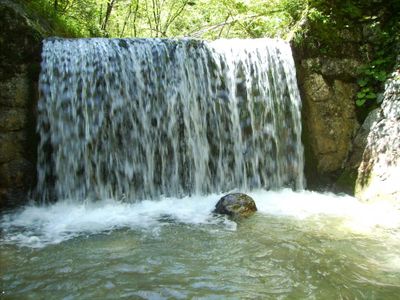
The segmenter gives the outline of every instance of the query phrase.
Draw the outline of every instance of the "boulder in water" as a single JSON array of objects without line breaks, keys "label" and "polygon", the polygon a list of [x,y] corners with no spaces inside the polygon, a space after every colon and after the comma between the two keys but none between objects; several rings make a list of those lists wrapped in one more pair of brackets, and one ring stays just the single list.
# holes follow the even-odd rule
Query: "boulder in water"
[{"label": "boulder in water", "polygon": [[215,208],[214,213],[223,214],[236,218],[241,218],[250,216],[258,210],[253,199],[249,196],[245,194],[241,193],[233,193],[224,196],[217,203]]}]

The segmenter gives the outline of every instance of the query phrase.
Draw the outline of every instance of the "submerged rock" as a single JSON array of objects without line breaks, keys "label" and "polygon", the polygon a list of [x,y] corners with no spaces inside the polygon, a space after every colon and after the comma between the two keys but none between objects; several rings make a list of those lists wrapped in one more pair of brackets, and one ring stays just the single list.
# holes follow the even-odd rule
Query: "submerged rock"
[{"label": "submerged rock", "polygon": [[257,211],[257,208],[253,199],[249,196],[245,194],[241,193],[233,193],[225,196],[220,199],[216,205],[214,213],[223,214],[236,218],[248,217]]}]

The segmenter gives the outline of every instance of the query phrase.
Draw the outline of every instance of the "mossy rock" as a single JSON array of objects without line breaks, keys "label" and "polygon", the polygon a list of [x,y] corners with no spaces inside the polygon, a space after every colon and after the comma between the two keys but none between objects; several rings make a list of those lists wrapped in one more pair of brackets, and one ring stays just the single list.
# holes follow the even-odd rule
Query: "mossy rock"
[{"label": "mossy rock", "polygon": [[236,219],[239,218],[245,218],[250,216],[256,212],[257,208],[253,199],[249,196],[245,194],[241,193],[233,193],[224,196],[217,203],[215,208],[214,213],[227,215]]},{"label": "mossy rock", "polygon": [[337,191],[346,193],[350,195],[354,195],[357,176],[357,170],[344,170],[342,174],[339,177],[336,182],[336,189]]}]

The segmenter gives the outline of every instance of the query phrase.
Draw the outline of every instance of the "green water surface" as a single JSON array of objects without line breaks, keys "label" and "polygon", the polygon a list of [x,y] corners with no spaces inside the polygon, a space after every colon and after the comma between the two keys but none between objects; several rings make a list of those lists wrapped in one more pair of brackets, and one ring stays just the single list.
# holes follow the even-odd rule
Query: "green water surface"
[{"label": "green water surface", "polygon": [[251,218],[238,223],[236,229],[225,222],[198,225],[178,223],[167,218],[159,221],[158,226],[139,229],[120,229],[99,234],[88,234],[57,244],[38,249],[6,244],[1,244],[1,296],[5,299],[226,299],[400,299],[400,242],[395,237],[399,233],[384,229],[378,234],[359,234],[343,229],[335,218],[325,217],[303,220],[257,213]]}]

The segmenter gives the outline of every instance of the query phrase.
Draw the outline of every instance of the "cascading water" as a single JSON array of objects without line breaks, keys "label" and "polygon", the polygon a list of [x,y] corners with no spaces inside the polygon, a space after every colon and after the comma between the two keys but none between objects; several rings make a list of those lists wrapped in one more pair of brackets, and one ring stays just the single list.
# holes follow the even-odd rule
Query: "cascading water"
[{"label": "cascading water", "polygon": [[[39,127],[40,136],[38,193],[44,200],[56,198],[61,200],[49,205],[32,203],[22,208],[0,214],[0,297],[19,299],[31,298],[46,299],[363,299],[398,299],[400,292],[400,210],[390,203],[362,203],[351,197],[280,188],[287,186],[301,190],[303,183],[303,164],[300,137],[300,104],[289,45],[273,40],[201,42],[190,40],[55,40],[44,42],[42,74],[40,78]],[[222,193],[233,189],[248,190],[259,211],[249,219],[238,222],[211,213]]]},{"label": "cascading water", "polygon": [[209,43],[193,40],[129,39],[79,39],[75,40],[49,39],[44,42],[40,90],[38,129],[41,138],[38,161],[38,192],[42,199],[87,199],[124,198],[131,200],[169,196],[226,192],[235,189],[245,190],[262,188],[273,189],[287,186],[298,189],[303,187],[303,151],[301,141],[300,101],[290,47],[286,42],[268,39],[252,40],[225,40]]}]

